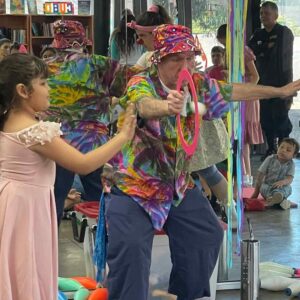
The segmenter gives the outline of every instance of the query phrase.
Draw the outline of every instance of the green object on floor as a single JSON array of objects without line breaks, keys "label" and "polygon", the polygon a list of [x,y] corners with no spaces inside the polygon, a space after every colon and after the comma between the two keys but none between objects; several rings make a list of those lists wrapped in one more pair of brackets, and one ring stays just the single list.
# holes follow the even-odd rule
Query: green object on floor
[{"label": "green object on floor", "polygon": [[61,291],[66,292],[73,291],[77,291],[84,287],[81,284],[76,281],[72,279],[59,277],[58,280],[58,289]]},{"label": "green object on floor", "polygon": [[89,290],[87,290],[87,289],[83,287],[79,289],[74,295],[74,300],[87,300],[90,294]]}]

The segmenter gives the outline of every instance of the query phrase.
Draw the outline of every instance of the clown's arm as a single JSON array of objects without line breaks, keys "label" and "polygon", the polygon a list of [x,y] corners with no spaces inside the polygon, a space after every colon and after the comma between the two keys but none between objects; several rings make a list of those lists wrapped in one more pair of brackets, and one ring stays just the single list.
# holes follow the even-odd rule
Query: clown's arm
[{"label": "clown's arm", "polygon": [[234,101],[245,100],[259,99],[278,98],[286,98],[291,96],[295,96],[300,89],[300,80],[298,80],[281,87],[276,87],[257,85],[248,83],[244,84],[240,84],[236,83],[232,84],[232,95],[231,99]]},{"label": "clown's arm", "polygon": [[135,103],[140,117],[147,119],[155,118],[159,118],[164,116],[173,115],[177,114],[181,112],[184,104],[184,99],[183,95],[175,90],[171,90],[165,99],[160,99],[155,90],[153,86],[149,84],[145,77],[139,76],[134,76],[129,82],[127,92],[125,96],[121,98],[119,102],[122,107],[125,107],[131,102]]}]

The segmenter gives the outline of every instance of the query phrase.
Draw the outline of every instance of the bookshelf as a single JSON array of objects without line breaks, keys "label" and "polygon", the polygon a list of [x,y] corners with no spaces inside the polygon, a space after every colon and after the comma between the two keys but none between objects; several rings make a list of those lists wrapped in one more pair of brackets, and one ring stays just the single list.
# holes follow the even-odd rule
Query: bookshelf
[{"label": "bookshelf", "polygon": [[0,18],[0,28],[3,33],[10,39],[13,41],[16,41],[22,43],[28,48],[29,48],[30,44],[30,33],[28,29],[30,25],[29,19],[29,15],[1,15]]},{"label": "bookshelf", "polygon": [[52,23],[57,20],[61,19],[70,20],[74,20],[78,21],[82,23],[86,30],[86,37],[93,41],[94,37],[94,21],[92,15],[31,15],[10,15],[6,14],[0,16],[0,27],[8,36],[11,40],[24,43],[31,53],[39,56],[39,55],[44,45],[50,45],[53,39]]}]

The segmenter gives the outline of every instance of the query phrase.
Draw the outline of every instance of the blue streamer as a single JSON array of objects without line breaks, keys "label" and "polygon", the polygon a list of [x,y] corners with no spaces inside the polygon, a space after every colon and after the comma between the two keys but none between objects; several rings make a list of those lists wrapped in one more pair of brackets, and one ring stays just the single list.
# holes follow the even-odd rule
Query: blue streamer
[{"label": "blue streamer", "polygon": [[109,194],[104,194],[106,193],[102,192],[100,200],[99,211],[97,229],[95,243],[94,255],[93,257],[94,263],[97,268],[97,272],[96,277],[97,282],[103,282],[105,277],[106,260],[107,248],[107,234],[106,230],[105,209],[105,201],[108,196],[109,198]]}]

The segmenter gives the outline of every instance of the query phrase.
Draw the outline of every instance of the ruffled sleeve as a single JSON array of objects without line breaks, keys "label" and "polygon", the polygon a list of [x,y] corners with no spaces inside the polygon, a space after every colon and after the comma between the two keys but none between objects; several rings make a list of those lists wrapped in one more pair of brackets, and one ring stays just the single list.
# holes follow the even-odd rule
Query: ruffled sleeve
[{"label": "ruffled sleeve", "polygon": [[17,135],[18,140],[22,143],[27,147],[29,147],[38,144],[44,145],[47,142],[51,142],[54,137],[58,137],[62,135],[62,131],[60,129],[60,124],[58,123],[46,121],[40,121],[40,122],[19,132]]}]

